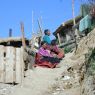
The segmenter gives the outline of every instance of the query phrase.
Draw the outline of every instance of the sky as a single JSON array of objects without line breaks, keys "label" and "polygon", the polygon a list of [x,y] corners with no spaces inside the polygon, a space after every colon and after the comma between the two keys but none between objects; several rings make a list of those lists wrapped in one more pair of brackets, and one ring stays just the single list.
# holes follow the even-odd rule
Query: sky
[{"label": "sky", "polygon": [[[72,0],[0,0],[0,38],[7,38],[9,34],[9,30],[11,27],[12,31],[12,36],[15,37],[21,37],[20,24],[20,22],[23,22],[24,24],[25,33],[25,37],[31,39],[32,35],[32,15],[33,17],[33,29],[36,34],[38,29],[39,29],[37,20],[40,19],[40,23],[41,23],[42,30],[46,29],[50,29],[51,33],[53,33],[62,23],[72,18]],[[75,10],[75,16],[79,15],[80,11],[80,7],[81,3],[80,0],[75,0],[74,4]],[[52,39],[55,37],[51,34],[51,39]]]}]

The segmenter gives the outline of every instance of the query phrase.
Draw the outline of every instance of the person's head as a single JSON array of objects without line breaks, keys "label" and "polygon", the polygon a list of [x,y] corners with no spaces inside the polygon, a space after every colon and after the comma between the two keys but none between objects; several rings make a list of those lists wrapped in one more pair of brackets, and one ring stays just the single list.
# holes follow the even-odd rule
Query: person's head
[{"label": "person's head", "polygon": [[55,46],[56,44],[56,40],[52,40],[51,43],[52,46]]},{"label": "person's head", "polygon": [[51,30],[48,29],[44,30],[44,34],[50,36],[50,31]]},{"label": "person's head", "polygon": [[41,42],[41,47],[45,48],[46,50],[47,46],[47,43],[44,41]]}]

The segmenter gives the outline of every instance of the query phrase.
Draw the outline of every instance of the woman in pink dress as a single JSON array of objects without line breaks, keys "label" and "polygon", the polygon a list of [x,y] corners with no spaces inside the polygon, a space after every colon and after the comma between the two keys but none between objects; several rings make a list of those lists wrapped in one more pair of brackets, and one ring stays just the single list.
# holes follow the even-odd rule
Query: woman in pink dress
[{"label": "woman in pink dress", "polygon": [[35,60],[36,65],[46,67],[52,68],[56,67],[56,65],[61,61],[59,59],[54,57],[55,56],[52,56],[51,52],[48,48],[46,42],[42,41],[44,42],[41,42],[41,46],[40,49],[39,49],[37,54]]}]

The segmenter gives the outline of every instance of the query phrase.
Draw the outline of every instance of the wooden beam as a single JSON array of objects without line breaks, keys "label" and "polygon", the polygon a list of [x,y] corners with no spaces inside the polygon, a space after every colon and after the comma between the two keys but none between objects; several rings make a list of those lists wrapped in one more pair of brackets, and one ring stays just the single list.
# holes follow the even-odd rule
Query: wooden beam
[{"label": "wooden beam", "polygon": [[39,18],[38,20],[38,25],[40,30],[41,36],[43,36],[42,33],[43,35],[42,29]]},{"label": "wooden beam", "polygon": [[[72,0],[72,10],[73,20],[73,24],[75,27],[76,24],[75,17],[74,4],[74,0]],[[79,36],[78,30],[77,32],[75,29],[75,34],[77,39]]]},{"label": "wooden beam", "polygon": [[34,35],[34,12],[32,10],[32,35]]},{"label": "wooden beam", "polygon": [[57,33],[57,34],[59,45],[61,45],[61,41],[59,33]]},{"label": "wooden beam", "polygon": [[75,20],[75,16],[74,7],[74,0],[72,0],[72,9],[73,21],[74,26],[76,24]]},{"label": "wooden beam", "polygon": [[40,20],[38,20],[38,24],[40,31],[41,36],[40,34],[39,44],[41,44],[42,39],[43,35],[42,26],[41,28]]},{"label": "wooden beam", "polygon": [[25,49],[26,47],[25,39],[24,32],[24,25],[22,21],[21,23],[21,27],[22,39],[22,44]]}]

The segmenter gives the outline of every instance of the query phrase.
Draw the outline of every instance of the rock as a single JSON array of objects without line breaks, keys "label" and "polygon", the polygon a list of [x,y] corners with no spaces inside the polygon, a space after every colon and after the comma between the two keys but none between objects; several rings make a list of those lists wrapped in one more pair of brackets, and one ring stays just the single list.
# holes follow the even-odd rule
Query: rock
[{"label": "rock", "polygon": [[83,82],[82,86],[81,90],[82,88],[81,93],[81,95],[95,95],[95,82],[94,84],[95,80],[93,77],[94,76],[88,76],[90,77],[86,76]]}]

